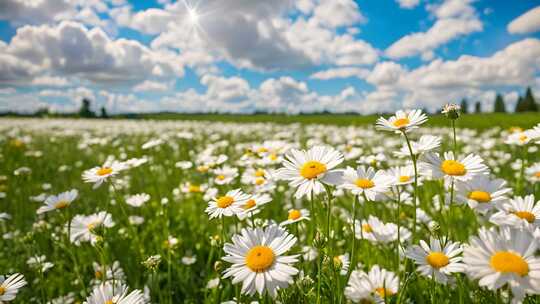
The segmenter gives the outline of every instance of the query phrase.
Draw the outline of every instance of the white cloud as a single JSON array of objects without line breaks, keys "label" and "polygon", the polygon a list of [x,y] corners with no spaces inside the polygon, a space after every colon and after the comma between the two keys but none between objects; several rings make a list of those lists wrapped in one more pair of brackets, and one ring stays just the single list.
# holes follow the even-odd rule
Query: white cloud
[{"label": "white cloud", "polygon": [[112,40],[99,28],[88,29],[81,24],[69,21],[64,21],[57,25],[25,26],[20,28],[7,46],[1,47],[4,53],[0,58],[0,76],[0,81],[10,81],[32,76],[38,72],[43,71],[65,75],[72,75],[88,79],[97,82],[110,82],[133,80],[145,78],[158,68],[162,71],[164,75],[183,76],[183,66],[175,61],[176,55],[170,52],[151,50],[137,41],[124,39]]},{"label": "white cloud", "polygon": [[154,81],[148,80],[146,80],[138,84],[133,87],[133,91],[138,92],[164,92],[171,89],[172,83]]},{"label": "white cloud", "polygon": [[417,6],[420,2],[420,0],[395,0],[400,4],[398,5],[402,8],[408,9],[411,9]]},{"label": "white cloud", "polygon": [[367,20],[361,13],[357,3],[351,0],[321,0],[314,10],[313,17],[319,22],[324,25],[334,28],[353,25],[357,23],[367,22]]},{"label": "white cloud", "polygon": [[534,8],[521,15],[508,24],[507,29],[509,33],[516,34],[520,34],[531,33],[536,32],[540,30],[540,5]]},{"label": "white cloud", "polygon": [[391,58],[396,59],[418,55],[422,55],[423,59],[430,60],[433,58],[433,50],[446,43],[459,37],[475,32],[482,31],[484,26],[476,14],[474,9],[470,4],[471,0],[447,0],[438,6],[429,6],[428,8],[437,18],[435,22],[431,28],[425,32],[419,32],[407,35],[395,42],[386,49],[385,54]]},{"label": "white cloud", "polygon": [[340,68],[334,68],[321,71],[315,73],[309,76],[310,78],[315,79],[325,80],[337,78],[341,78],[356,77],[362,79],[366,77],[369,73],[369,70],[363,68],[353,67],[342,67]]},{"label": "white cloud", "polygon": [[152,8],[134,13],[133,14],[131,6],[123,6],[118,8],[112,9],[110,15],[115,20],[118,25],[131,28],[147,34],[158,34],[167,30],[168,24],[178,18],[178,16],[174,16],[172,13],[162,9]]},{"label": "white cloud", "polygon": [[39,86],[44,86],[61,87],[68,86],[69,82],[66,78],[62,77],[48,76],[41,76],[34,78],[31,83],[31,84]]}]

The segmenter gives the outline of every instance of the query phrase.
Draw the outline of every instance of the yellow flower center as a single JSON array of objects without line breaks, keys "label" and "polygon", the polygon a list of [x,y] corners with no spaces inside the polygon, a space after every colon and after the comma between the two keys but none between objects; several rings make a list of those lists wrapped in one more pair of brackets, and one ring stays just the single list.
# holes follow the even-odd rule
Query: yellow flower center
[{"label": "yellow flower center", "polygon": [[95,271],[95,278],[100,279],[101,279],[103,275],[101,271],[97,270],[99,271]]},{"label": "yellow flower center", "polygon": [[301,213],[300,211],[296,209],[293,209],[289,211],[288,218],[290,220],[296,220],[300,218],[301,217]]},{"label": "yellow flower center", "polygon": [[406,126],[410,123],[410,120],[407,118],[398,118],[400,119],[396,119],[393,123],[394,126],[398,128],[402,128]]},{"label": "yellow flower center", "polygon": [[444,253],[440,252],[430,252],[426,257],[426,262],[431,266],[434,268],[439,269],[449,264],[449,259]]},{"label": "yellow flower center", "polygon": [[444,160],[441,165],[441,170],[446,174],[452,176],[461,176],[465,175],[467,171],[464,165],[457,161],[453,160]]},{"label": "yellow flower center", "polygon": [[530,223],[533,223],[536,219],[535,215],[533,213],[526,211],[516,211],[512,213],[520,218],[525,220]]},{"label": "yellow flower center", "polygon": [[277,155],[273,153],[274,154],[270,154],[269,156],[270,160],[274,161],[277,160]]},{"label": "yellow flower center", "polygon": [[57,209],[61,209],[65,208],[69,206],[69,202],[65,201],[57,201],[59,202],[55,203],[54,207]]},{"label": "yellow flower center", "polygon": [[97,175],[102,176],[108,175],[112,173],[113,169],[109,167],[103,167],[97,170]]},{"label": "yellow flower center", "polygon": [[260,169],[259,169],[255,171],[255,176],[258,177],[264,177],[265,175],[265,174],[264,170]]},{"label": "yellow flower center", "polygon": [[234,198],[230,196],[223,196],[217,199],[217,206],[220,208],[226,208],[233,204],[234,200]]},{"label": "yellow flower center", "polygon": [[6,288],[4,286],[0,286],[0,296],[4,295],[6,291]]},{"label": "yellow flower center", "polygon": [[260,245],[261,246],[256,246],[250,249],[245,258],[246,266],[255,272],[264,272],[273,265],[275,259],[275,255],[272,249],[268,246]]},{"label": "yellow flower center", "polygon": [[313,179],[320,175],[321,174],[327,171],[326,165],[320,162],[316,161],[307,161],[302,167],[300,171],[301,176],[302,176],[307,179]]},{"label": "yellow flower center", "polygon": [[527,275],[529,271],[529,266],[527,262],[520,256],[514,253],[506,251],[499,251],[491,256],[490,260],[490,264],[493,269],[499,272],[506,273],[514,273],[518,275],[523,276]]},{"label": "yellow flower center", "polygon": [[468,196],[468,198],[476,201],[480,203],[487,203],[491,201],[491,197],[490,193],[483,191],[479,190],[475,190],[471,192],[470,192]]},{"label": "yellow flower center", "polygon": [[92,222],[88,224],[87,224],[86,228],[87,226],[87,229],[91,231],[95,229],[95,228],[101,224],[102,223],[95,221],[97,222]]},{"label": "yellow flower center", "polygon": [[382,298],[385,298],[392,295],[393,294],[392,291],[389,290],[385,288],[381,287],[375,289],[376,293]]},{"label": "yellow flower center", "polygon": [[362,225],[362,231],[368,233],[374,232],[373,231],[373,230],[371,226],[369,224],[365,223],[363,224]]},{"label": "yellow flower center", "polygon": [[526,141],[528,138],[526,135],[520,135],[519,138],[520,142],[522,142],[522,143]]},{"label": "yellow flower center", "polygon": [[262,147],[258,149],[257,152],[259,153],[263,153],[268,152],[268,149],[264,147]]},{"label": "yellow flower center", "polygon": [[251,199],[247,201],[243,207],[245,209],[249,209],[255,206],[256,206],[256,201],[252,199]]},{"label": "yellow flower center", "polygon": [[532,175],[535,175],[533,176],[540,178],[540,171],[538,171]]},{"label": "yellow flower center", "polygon": [[107,304],[115,304],[112,300],[108,300],[104,303]]},{"label": "yellow flower center", "polygon": [[204,173],[208,171],[209,170],[209,166],[198,166],[197,169],[199,172]]},{"label": "yellow flower center", "polygon": [[374,187],[374,182],[368,179],[360,178],[355,181],[356,186],[363,189],[368,189]]},{"label": "yellow flower center", "polygon": [[407,182],[411,180],[411,177],[406,175],[402,175],[404,176],[399,176],[398,180],[402,183]]},{"label": "yellow flower center", "polygon": [[333,260],[335,267],[336,267],[340,268],[342,265],[343,264],[341,259],[340,256],[335,256],[333,259]]},{"label": "yellow flower center", "polygon": [[190,184],[188,188],[188,191],[191,193],[196,193],[201,192],[201,187],[199,185],[191,184]]},{"label": "yellow flower center", "polygon": [[265,179],[261,177],[260,177],[256,179],[255,182],[256,185],[261,185],[265,183]]},{"label": "yellow flower center", "polygon": [[225,176],[223,175],[218,175],[216,178],[219,180],[224,180],[225,178]]}]

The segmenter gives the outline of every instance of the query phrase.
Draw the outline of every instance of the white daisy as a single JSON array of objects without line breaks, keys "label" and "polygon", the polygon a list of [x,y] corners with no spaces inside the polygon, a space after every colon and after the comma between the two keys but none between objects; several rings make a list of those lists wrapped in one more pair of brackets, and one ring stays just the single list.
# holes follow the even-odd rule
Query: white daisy
[{"label": "white daisy", "polygon": [[71,222],[70,235],[70,241],[78,245],[82,242],[91,242],[93,245],[97,240],[97,236],[95,233],[96,230],[102,227],[109,228],[114,226],[114,223],[110,214],[104,211],[102,211],[97,213],[86,216],[82,215],[77,215],[73,218]]},{"label": "white daisy", "polygon": [[399,279],[394,273],[381,268],[377,265],[374,265],[368,273],[361,271],[352,271],[347,287],[345,289],[345,296],[349,299],[356,303],[362,302],[373,303],[383,303],[387,302],[389,297],[397,294],[399,286]]},{"label": "white daisy", "polygon": [[219,185],[223,185],[231,183],[238,175],[238,169],[236,168],[231,167],[227,166],[223,166],[223,167],[215,169],[213,172],[215,175],[214,182]]},{"label": "white daisy", "polygon": [[69,206],[76,199],[78,195],[78,191],[75,189],[55,195],[49,196],[44,202],[44,206],[42,206],[37,210],[37,214],[41,214],[50,211],[63,209]]},{"label": "white daisy", "polygon": [[[425,153],[431,152],[439,148],[441,144],[441,138],[437,136],[429,135],[422,135],[418,141],[410,141],[412,153],[417,156],[421,155]],[[393,153],[399,157],[410,157],[410,153],[408,145],[404,143],[400,150]]]},{"label": "white daisy", "polygon": [[540,163],[536,163],[525,169],[525,173],[528,180],[533,183],[539,183],[540,181]]},{"label": "white daisy", "polygon": [[435,153],[428,153],[423,156],[423,162],[420,164],[423,170],[428,171],[432,177],[437,179],[443,177],[446,179],[466,182],[470,180],[475,176],[484,174],[488,174],[488,167],[483,163],[483,159],[476,155],[472,154],[467,155],[465,158],[459,159],[455,159],[453,152],[445,152],[442,159]]},{"label": "white daisy", "polygon": [[221,259],[225,261],[232,263],[231,267],[225,270],[224,277],[233,277],[232,283],[235,284],[242,282],[242,293],[252,295],[257,292],[262,296],[266,290],[273,298],[277,295],[278,289],[286,287],[293,282],[292,276],[297,274],[298,270],[290,265],[298,261],[298,255],[288,256],[282,255],[286,252],[296,243],[297,239],[282,228],[276,225],[269,225],[264,230],[261,228],[248,228],[242,229],[241,234],[234,235],[232,238],[232,243],[226,243],[223,248],[227,255]]},{"label": "white daisy", "polygon": [[264,205],[272,201],[272,197],[270,195],[266,194],[255,194],[248,199],[242,207],[243,208],[243,212],[238,213],[237,216],[240,220],[243,220],[248,217],[256,214],[260,212],[260,208]]},{"label": "white daisy", "polygon": [[25,280],[23,275],[19,273],[15,273],[7,277],[3,275],[0,275],[0,303],[14,300],[20,288],[21,288],[27,284]]},{"label": "white daisy", "polygon": [[373,201],[375,200],[377,194],[386,192],[392,184],[392,180],[390,178],[384,171],[380,170],[376,172],[372,167],[367,168],[360,166],[355,170],[348,166],[343,173],[343,178],[342,176],[343,183],[337,187],[349,190],[355,195],[361,195],[365,194],[368,200]]},{"label": "white daisy", "polygon": [[104,281],[114,282],[118,283],[121,282],[125,282],[126,279],[125,274],[121,266],[119,261],[114,261],[112,265],[100,265],[99,263],[93,262],[92,264],[94,271],[94,279],[91,280],[91,285],[95,286],[100,284]]},{"label": "white daisy", "polygon": [[469,207],[478,211],[484,213],[491,209],[508,200],[507,194],[511,192],[512,188],[505,188],[506,182],[501,179],[492,179],[486,175],[479,175],[466,182],[457,181],[456,186],[456,200],[459,202],[467,203]]},{"label": "white daisy", "polygon": [[536,202],[533,194],[523,197],[516,197],[499,205],[498,207],[499,211],[492,215],[490,219],[491,222],[497,225],[505,225],[512,226],[517,228],[522,227],[528,227],[533,228],[540,227],[540,201]]},{"label": "white daisy", "polygon": [[[393,223],[384,223],[378,218],[372,215],[370,215],[367,221],[365,220],[355,222],[356,228],[356,239],[364,239],[368,240],[372,242],[377,242],[385,244],[392,242],[397,240],[398,236],[398,226]],[[411,232],[404,227],[400,227],[400,238],[402,242],[408,240],[411,236]]]},{"label": "white daisy", "polygon": [[335,268],[339,269],[341,275],[346,275],[348,272],[350,265],[350,261],[349,254],[347,253],[343,255],[334,256],[333,260],[334,266]]},{"label": "white daisy", "polygon": [[502,227],[498,233],[494,228],[488,230],[481,227],[478,237],[472,237],[469,245],[464,248],[464,261],[466,265],[466,270],[469,276],[475,279],[479,279],[479,286],[486,287],[491,290],[499,289],[508,284],[510,287],[515,301],[522,301],[526,294],[540,294],[540,260],[535,255],[537,248],[537,243],[534,239],[531,233],[526,230],[507,227]]},{"label": "white daisy", "polygon": [[197,260],[196,256],[192,255],[188,255],[181,258],[181,260],[182,264],[186,265],[190,265],[194,264]]},{"label": "white daisy", "polygon": [[406,250],[406,256],[414,261],[419,266],[418,269],[421,274],[429,278],[433,276],[436,281],[443,284],[447,284],[449,275],[464,271],[464,264],[460,262],[463,260],[460,255],[463,250],[459,243],[451,242],[447,242],[443,247],[439,240],[431,238],[429,246],[425,241],[421,240],[420,245],[413,245]]},{"label": "white daisy", "polygon": [[310,214],[309,210],[305,209],[292,209],[288,211],[288,219],[280,223],[280,226],[284,226],[305,220],[310,220]]},{"label": "white daisy", "polygon": [[284,167],[277,170],[276,174],[278,178],[290,181],[290,185],[297,188],[295,195],[296,199],[305,196],[311,197],[312,193],[316,195],[322,192],[324,188],[322,183],[331,184],[337,184],[340,180],[341,171],[335,170],[331,170],[343,161],[343,155],[338,151],[331,147],[321,146],[316,146],[307,151],[301,150],[291,149],[283,163]]},{"label": "white daisy", "polygon": [[149,195],[145,193],[139,193],[141,194],[137,194],[129,196],[126,199],[126,203],[131,206],[136,208],[140,207],[145,203],[150,200],[150,195]]},{"label": "white daisy", "polygon": [[112,304],[110,303],[119,304],[143,304],[145,303],[143,295],[140,290],[135,290],[128,294],[128,287],[122,284],[114,284],[107,282],[94,288],[91,295],[87,298],[84,304]]},{"label": "white daisy", "polygon": [[415,175],[413,166],[407,165],[408,166],[395,167],[388,169],[386,172],[389,178],[391,178],[393,186],[394,185],[401,186],[411,184],[414,182]]},{"label": "white daisy", "polygon": [[225,195],[214,199],[208,203],[208,207],[206,208],[205,212],[209,214],[210,219],[215,218],[220,218],[223,216],[231,216],[235,215],[244,211],[243,208],[250,197],[249,195],[244,193],[239,189],[228,191]]},{"label": "white daisy", "polygon": [[108,161],[100,167],[95,167],[91,169],[84,171],[82,177],[85,182],[90,183],[94,183],[93,189],[98,188],[102,183],[106,181],[111,177],[116,175],[121,171],[126,169],[125,163],[116,161]]},{"label": "white daisy", "polygon": [[402,110],[397,111],[394,116],[391,116],[388,120],[382,117],[378,119],[376,124],[378,129],[389,131],[395,131],[396,133],[405,132],[418,128],[422,124],[427,121],[427,116],[418,109],[413,110],[406,112]]}]

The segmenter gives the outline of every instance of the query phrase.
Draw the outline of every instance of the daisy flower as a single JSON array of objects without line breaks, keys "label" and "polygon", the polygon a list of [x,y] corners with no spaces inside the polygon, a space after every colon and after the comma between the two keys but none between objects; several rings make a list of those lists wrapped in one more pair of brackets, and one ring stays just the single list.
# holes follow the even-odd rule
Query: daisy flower
[{"label": "daisy flower", "polygon": [[536,202],[533,194],[523,197],[516,197],[498,206],[499,211],[492,215],[490,219],[491,222],[499,226],[504,225],[512,226],[517,228],[522,227],[531,227],[535,228],[540,226],[540,201]]},{"label": "daisy flower", "polygon": [[470,180],[475,176],[484,174],[488,174],[488,167],[483,163],[483,159],[476,155],[472,154],[467,155],[465,158],[459,159],[455,159],[453,152],[445,152],[442,159],[438,154],[434,153],[425,154],[421,167],[430,172],[432,177],[437,179],[443,177],[452,180],[466,182]]},{"label": "daisy flower", "polygon": [[436,281],[443,284],[447,284],[449,275],[464,271],[461,254],[463,250],[459,243],[451,242],[447,242],[443,247],[439,240],[431,238],[429,246],[425,241],[421,240],[419,245],[413,245],[406,250],[406,256],[414,261],[418,265],[418,269],[421,274],[429,278],[433,276]]},{"label": "daisy flower", "polygon": [[391,177],[392,183],[393,185],[400,186],[408,185],[409,184],[413,184],[415,175],[413,166],[408,165],[406,166],[398,167],[394,167],[387,170],[387,174],[390,179]]},{"label": "daisy flower", "polygon": [[280,226],[285,226],[290,224],[299,222],[305,220],[310,220],[309,215],[310,217],[310,213],[309,210],[305,209],[292,209],[288,211],[288,219],[280,223]]},{"label": "daisy flower", "polygon": [[338,269],[339,269],[341,275],[346,275],[349,269],[350,263],[350,261],[349,254],[347,253],[343,255],[334,256],[333,259],[334,267]]},{"label": "daisy flower", "polygon": [[112,304],[110,303],[119,304],[143,304],[145,303],[143,295],[140,290],[135,290],[128,294],[128,287],[122,284],[114,284],[107,282],[94,288],[91,295],[87,298],[84,304]]},{"label": "daisy flower", "polygon": [[[356,239],[364,239],[368,240],[372,242],[379,242],[384,244],[392,242],[397,240],[398,234],[398,226],[393,223],[383,223],[381,220],[374,216],[370,215],[367,221],[365,220],[355,222],[356,228]],[[402,242],[408,240],[411,236],[411,232],[404,227],[400,227],[400,238]]]},{"label": "daisy flower", "polygon": [[150,195],[149,195],[145,193],[139,193],[141,194],[137,194],[129,196],[126,199],[126,203],[131,206],[136,208],[140,207],[145,203],[150,200]]},{"label": "daisy flower", "polygon": [[478,236],[472,237],[469,245],[464,248],[464,261],[468,275],[474,279],[479,279],[479,286],[494,290],[499,289],[508,284],[511,289],[513,297],[516,302],[522,301],[527,294],[540,294],[540,260],[535,255],[537,248],[537,243],[531,233],[526,230],[507,227],[502,227],[498,233],[494,227],[488,230],[485,228],[481,228]]},{"label": "daisy flower", "polygon": [[98,285],[104,281],[117,282],[124,282],[126,278],[125,279],[125,274],[121,266],[119,261],[114,261],[112,265],[102,265],[93,261],[92,265],[94,270],[94,278],[90,283],[95,286]]},{"label": "daisy flower", "polygon": [[44,202],[44,206],[42,206],[37,210],[37,214],[41,214],[47,212],[55,210],[60,210],[66,208],[76,199],[78,195],[78,191],[75,189],[69,191],[47,197],[47,198]]},{"label": "daisy flower", "polygon": [[242,282],[242,293],[252,296],[257,292],[262,296],[266,290],[273,298],[277,295],[278,289],[286,287],[293,282],[292,276],[297,274],[298,270],[290,265],[298,261],[298,255],[288,256],[282,255],[295,245],[297,238],[290,234],[285,230],[276,225],[271,225],[264,228],[246,228],[242,229],[241,234],[237,234],[232,237],[232,243],[225,243],[224,250],[227,255],[221,259],[227,262],[232,263],[231,267],[224,271],[224,278],[233,277],[232,283],[235,284]]},{"label": "daisy flower", "polygon": [[259,169],[252,168],[248,168],[243,174],[241,180],[243,184],[261,185],[265,183],[267,178],[268,174],[265,169],[257,168]]},{"label": "daisy flower", "polygon": [[361,271],[352,271],[347,287],[345,289],[345,296],[349,299],[356,303],[362,302],[373,303],[371,302],[380,303],[385,303],[388,298],[394,295],[398,292],[399,284],[399,279],[394,273],[381,268],[377,265],[374,265],[368,273]]},{"label": "daisy flower", "polygon": [[209,214],[210,219],[215,218],[220,218],[223,216],[232,216],[240,213],[244,211],[243,207],[250,198],[248,194],[243,193],[239,188],[234,190],[228,191],[225,195],[214,199],[208,203],[208,207],[206,208],[205,212]]},{"label": "daisy flower", "polygon": [[231,167],[227,166],[224,166],[216,169],[212,172],[216,175],[215,176],[214,182],[219,185],[223,185],[231,183],[238,175],[238,169],[236,168]]},{"label": "daisy flower", "polygon": [[384,171],[380,170],[376,172],[372,167],[367,168],[360,166],[355,170],[348,166],[343,173],[343,178],[342,176],[343,183],[337,187],[344,189],[349,190],[355,195],[361,195],[365,194],[368,200],[373,201],[375,200],[377,194],[385,193],[392,184],[392,182],[390,178]]},{"label": "daisy flower", "polygon": [[114,223],[110,214],[104,211],[102,211],[97,213],[86,216],[82,215],[77,215],[73,218],[71,222],[70,233],[70,241],[78,245],[82,242],[91,242],[92,245],[98,240],[97,236],[95,233],[96,230],[102,227],[109,228],[114,226]]},{"label": "daisy flower", "polygon": [[187,265],[189,265],[188,266],[193,264],[196,263],[197,259],[196,256],[190,255],[188,255],[181,258],[181,260],[182,264]]},{"label": "daisy flower", "polygon": [[[439,148],[441,144],[441,138],[437,136],[429,135],[422,135],[418,141],[410,141],[412,153],[416,156],[418,156],[426,153],[431,152]],[[394,154],[399,157],[410,157],[410,153],[408,145],[405,142],[399,151],[395,151]]]},{"label": "daisy flower", "polygon": [[540,163],[536,163],[534,164],[525,170],[525,173],[528,180],[533,183],[537,183],[540,182]]},{"label": "daisy flower", "polygon": [[102,183],[106,181],[110,178],[116,175],[121,171],[126,169],[126,165],[122,162],[114,161],[108,161],[100,167],[95,167],[91,169],[84,171],[82,177],[84,182],[90,183],[94,183],[93,189],[98,188]]},{"label": "daisy flower", "polygon": [[207,187],[207,185],[203,184],[199,184],[188,182],[186,182],[180,186],[180,189],[182,193],[191,194],[198,193],[202,193],[206,191]]},{"label": "daisy flower", "polygon": [[506,202],[508,199],[507,194],[513,190],[510,188],[506,188],[506,182],[501,179],[492,179],[486,175],[479,175],[466,182],[457,181],[456,186],[456,200],[460,202],[467,203],[470,208],[479,211],[480,213],[484,213],[502,203]]},{"label": "daisy flower", "polygon": [[20,288],[21,288],[27,284],[25,280],[23,275],[19,273],[15,273],[6,278],[4,275],[0,275],[0,303],[14,300]]},{"label": "daisy flower", "polygon": [[298,188],[294,196],[299,199],[304,196],[311,197],[312,193],[316,195],[322,192],[324,188],[322,183],[331,184],[337,184],[340,179],[341,172],[337,170],[331,170],[343,161],[343,155],[338,151],[331,147],[321,146],[315,146],[307,151],[292,149],[283,162],[284,167],[277,170],[276,174],[278,178],[290,181],[290,185]]},{"label": "daisy flower", "polygon": [[427,117],[421,110],[417,109],[405,112],[407,111],[400,110],[396,112],[394,116],[391,116],[388,120],[382,117],[378,119],[376,124],[378,129],[389,131],[393,131],[397,133],[403,132],[407,132],[417,128],[422,124],[427,121]]},{"label": "daisy flower", "polygon": [[266,194],[255,194],[248,199],[242,207],[243,211],[239,213],[237,213],[237,217],[241,220],[242,220],[252,215],[256,214],[260,211],[260,207],[272,201],[272,199],[270,195]]}]

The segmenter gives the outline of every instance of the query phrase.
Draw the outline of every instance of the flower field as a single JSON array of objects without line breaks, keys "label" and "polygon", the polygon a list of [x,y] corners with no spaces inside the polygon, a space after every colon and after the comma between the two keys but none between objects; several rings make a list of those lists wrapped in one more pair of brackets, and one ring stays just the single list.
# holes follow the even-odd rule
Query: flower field
[{"label": "flower field", "polygon": [[400,111],[371,125],[339,126],[312,124],[241,123],[230,122],[162,120],[0,119],[0,303],[87,303],[91,304],[174,303],[462,303],[540,303],[540,124],[528,129],[497,127],[479,130],[460,127],[459,109],[446,107],[447,127],[427,127],[430,118],[420,110]]}]

